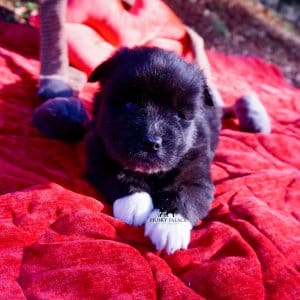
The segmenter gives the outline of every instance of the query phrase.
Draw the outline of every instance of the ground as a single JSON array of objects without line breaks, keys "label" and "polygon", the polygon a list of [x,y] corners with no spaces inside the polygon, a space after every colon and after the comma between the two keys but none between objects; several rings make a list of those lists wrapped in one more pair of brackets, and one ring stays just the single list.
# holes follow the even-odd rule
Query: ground
[{"label": "ground", "polygon": [[231,54],[258,56],[279,66],[285,75],[288,81],[295,85],[300,87],[300,32],[290,24],[281,20],[279,15],[272,11],[267,9],[256,1],[248,0],[165,0],[183,20],[185,23],[191,26],[202,35],[206,43],[207,48],[216,50],[224,53]]},{"label": "ground", "polygon": [[[279,66],[284,74],[287,80],[296,86],[300,86],[300,38],[299,29],[294,28],[291,24],[285,22],[274,12],[265,8],[255,0],[165,0],[173,9],[184,22],[192,27],[204,37],[207,49],[213,49],[224,53],[231,54],[258,56]],[[37,1],[0,0],[0,19],[4,19],[9,21],[26,22],[29,16],[37,13]]]}]

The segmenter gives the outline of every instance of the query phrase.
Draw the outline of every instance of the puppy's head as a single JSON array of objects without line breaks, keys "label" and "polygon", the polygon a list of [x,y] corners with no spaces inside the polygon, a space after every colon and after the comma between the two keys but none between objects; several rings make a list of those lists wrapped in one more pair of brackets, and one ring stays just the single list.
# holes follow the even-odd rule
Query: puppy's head
[{"label": "puppy's head", "polygon": [[204,117],[206,106],[213,106],[203,75],[195,65],[186,62],[174,53],[157,48],[138,47],[133,49],[123,48],[112,57],[95,69],[89,78],[90,82],[101,81],[101,92],[95,97],[94,110],[94,118],[95,130],[102,140],[111,157],[126,169],[146,173],[153,173],[170,170],[176,166],[186,152],[193,146],[196,137],[199,120]]}]

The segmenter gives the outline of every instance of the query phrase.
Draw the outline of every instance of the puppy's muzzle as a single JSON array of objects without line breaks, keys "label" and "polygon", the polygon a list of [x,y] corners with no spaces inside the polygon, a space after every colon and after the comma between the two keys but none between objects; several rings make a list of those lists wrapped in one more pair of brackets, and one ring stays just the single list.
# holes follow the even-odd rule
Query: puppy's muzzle
[{"label": "puppy's muzzle", "polygon": [[161,149],[162,145],[162,138],[158,136],[146,136],[144,139],[144,149],[149,153],[153,153],[157,152]]}]

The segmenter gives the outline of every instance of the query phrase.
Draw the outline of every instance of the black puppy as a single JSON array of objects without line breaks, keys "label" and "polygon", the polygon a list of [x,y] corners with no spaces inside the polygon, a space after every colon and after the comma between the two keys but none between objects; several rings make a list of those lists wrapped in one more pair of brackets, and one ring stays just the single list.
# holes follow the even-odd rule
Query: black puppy
[{"label": "black puppy", "polygon": [[[113,205],[114,216],[132,225],[140,225],[145,223],[145,234],[149,236],[158,250],[165,248],[168,254],[188,246],[192,226],[207,215],[212,201],[214,188],[211,178],[210,167],[218,139],[218,132],[220,128],[220,119],[203,75],[196,65],[188,63],[174,53],[157,48],[137,47],[132,49],[122,48],[112,57],[95,69],[88,81],[101,81],[101,90],[95,96],[92,122],[87,137],[88,177]],[[174,221],[161,220],[159,216],[161,211],[174,212]]]}]

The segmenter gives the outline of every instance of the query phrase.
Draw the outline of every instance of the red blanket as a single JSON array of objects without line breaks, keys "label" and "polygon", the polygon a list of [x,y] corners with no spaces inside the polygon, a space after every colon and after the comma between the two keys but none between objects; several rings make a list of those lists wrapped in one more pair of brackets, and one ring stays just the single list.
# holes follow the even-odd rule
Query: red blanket
[{"label": "red blanket", "polygon": [[[300,158],[300,91],[286,83],[277,68],[255,58],[228,57],[210,51],[209,57],[218,86],[227,103],[232,103],[237,97],[251,89],[257,92],[271,116],[273,130],[271,135],[241,133],[234,122],[227,122],[224,126],[212,171],[216,188],[216,198],[209,216],[194,228],[189,248],[169,256],[162,252],[156,252],[148,239],[143,236],[143,227],[131,227],[112,217],[111,208],[85,178],[84,154],[82,144],[75,145],[44,138],[31,124],[31,113],[38,103],[35,96],[39,66],[37,53],[38,43],[36,30],[25,26],[1,23],[0,28],[0,256],[0,299],[7,299],[232,299],[300,299],[300,250],[299,246]],[[86,84],[81,96],[89,108],[95,86]]]}]

